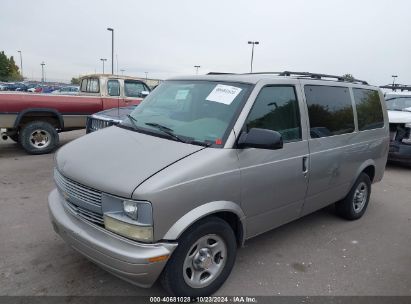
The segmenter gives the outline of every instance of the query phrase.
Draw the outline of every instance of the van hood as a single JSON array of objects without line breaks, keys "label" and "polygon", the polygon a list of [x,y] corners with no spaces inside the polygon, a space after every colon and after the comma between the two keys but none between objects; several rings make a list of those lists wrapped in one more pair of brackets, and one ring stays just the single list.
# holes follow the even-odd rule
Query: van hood
[{"label": "van hood", "polygon": [[56,167],[62,175],[77,182],[100,191],[127,198],[131,196],[137,186],[156,173],[181,159],[205,148],[205,147],[188,144],[148,135],[117,127],[109,127],[86,135],[65,145],[56,153]]},{"label": "van hood", "polygon": [[[411,112],[407,111],[394,111],[388,110],[389,123],[411,123]],[[409,109],[408,107],[407,109]]]}]

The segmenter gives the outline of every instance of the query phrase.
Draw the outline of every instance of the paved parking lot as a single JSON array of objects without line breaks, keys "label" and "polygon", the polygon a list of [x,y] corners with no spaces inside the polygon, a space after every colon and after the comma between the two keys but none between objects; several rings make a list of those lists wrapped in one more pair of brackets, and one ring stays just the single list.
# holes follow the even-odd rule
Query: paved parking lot
[{"label": "paved parking lot", "polygon": [[[251,240],[239,251],[236,264],[231,276],[220,291],[219,295],[411,295],[411,169],[389,164],[383,182],[374,185],[371,201],[366,214],[361,220],[353,222],[344,221],[334,215],[333,208],[327,208]],[[137,288],[105,272],[68,247],[54,232],[49,222],[46,204],[49,191],[54,187],[52,179],[53,155],[31,156],[22,151],[17,144],[7,141],[0,143],[0,295],[161,295],[165,292],[157,285],[150,289]],[[61,134],[61,145],[84,134],[84,130]]]}]

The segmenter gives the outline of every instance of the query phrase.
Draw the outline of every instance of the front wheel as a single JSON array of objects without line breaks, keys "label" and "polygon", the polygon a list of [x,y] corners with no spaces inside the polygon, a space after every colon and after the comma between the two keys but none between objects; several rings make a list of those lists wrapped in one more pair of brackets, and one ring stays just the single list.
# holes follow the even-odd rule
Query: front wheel
[{"label": "front wheel", "polygon": [[371,181],[368,175],[362,172],[351,189],[349,193],[343,200],[336,203],[336,208],[337,214],[346,219],[351,220],[355,220],[361,218],[365,212],[368,205],[371,193]]},{"label": "front wheel", "polygon": [[19,141],[22,146],[28,153],[33,154],[44,154],[49,153],[57,147],[59,140],[58,134],[54,126],[47,122],[41,121],[33,121],[25,125],[19,133]]},{"label": "front wheel", "polygon": [[224,220],[216,217],[212,217],[202,220],[183,234],[179,241],[179,245],[168,262],[164,271],[161,279],[163,287],[171,294],[177,296],[186,296],[190,297],[209,296],[218,290],[228,277],[233,267],[235,260],[237,247],[236,238],[232,229]]}]

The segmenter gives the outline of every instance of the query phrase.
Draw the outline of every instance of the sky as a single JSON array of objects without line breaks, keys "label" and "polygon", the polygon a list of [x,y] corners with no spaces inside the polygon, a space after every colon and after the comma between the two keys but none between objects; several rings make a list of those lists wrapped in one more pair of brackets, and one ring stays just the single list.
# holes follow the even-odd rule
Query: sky
[{"label": "sky", "polygon": [[397,83],[411,84],[411,0],[286,0],[280,1],[270,0],[153,0],[149,1],[131,0],[2,0],[0,4],[0,51],[4,50],[7,55],[13,55],[19,64],[18,49],[22,51],[24,76],[33,79],[41,79],[41,62],[45,61],[46,79],[58,81],[67,81],[80,75],[102,71],[101,58],[107,58],[104,71],[111,72],[111,33],[105,29],[111,26],[115,31],[115,72],[122,70],[125,75],[145,77],[165,79],[174,76],[195,74],[195,65],[200,65],[199,74],[203,74],[211,71],[245,73],[250,71],[251,46],[246,43],[250,40],[261,42],[255,47],[253,70],[257,72],[291,70],[343,75],[348,73],[375,85],[392,83],[392,75],[398,75]]}]

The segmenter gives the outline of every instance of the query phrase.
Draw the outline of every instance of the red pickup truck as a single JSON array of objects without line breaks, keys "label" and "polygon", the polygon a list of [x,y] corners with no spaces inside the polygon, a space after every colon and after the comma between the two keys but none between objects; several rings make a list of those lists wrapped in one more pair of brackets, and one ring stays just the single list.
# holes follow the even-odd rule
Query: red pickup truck
[{"label": "red pickup truck", "polygon": [[81,78],[79,95],[71,96],[23,93],[0,93],[0,129],[6,129],[0,136],[4,139],[10,138],[20,144],[29,154],[42,154],[51,152],[57,147],[59,139],[58,133],[68,131],[85,128],[87,116],[94,113],[107,109],[139,104],[150,91],[149,87],[142,81],[133,77],[97,74],[85,76]]}]

